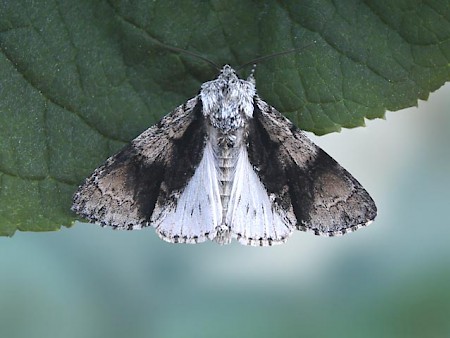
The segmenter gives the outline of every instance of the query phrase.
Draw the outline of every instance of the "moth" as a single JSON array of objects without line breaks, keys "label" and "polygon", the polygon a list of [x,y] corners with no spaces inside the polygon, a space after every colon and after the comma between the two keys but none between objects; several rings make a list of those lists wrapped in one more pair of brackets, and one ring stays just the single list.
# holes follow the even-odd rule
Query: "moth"
[{"label": "moth", "polygon": [[253,74],[246,80],[239,78],[232,67],[225,65],[216,79],[202,84],[199,94],[178,107],[140,135],[118,153],[105,161],[78,189],[74,196],[72,210],[89,221],[119,229],[132,230],[152,226],[163,240],[174,243],[200,243],[208,239],[221,244],[229,244],[233,238],[245,245],[266,246],[285,242],[294,230],[310,231],[317,235],[333,236],[348,233],[368,224],[375,218],[377,211],[374,201],[357,180],[274,108],[261,99],[257,94]]}]

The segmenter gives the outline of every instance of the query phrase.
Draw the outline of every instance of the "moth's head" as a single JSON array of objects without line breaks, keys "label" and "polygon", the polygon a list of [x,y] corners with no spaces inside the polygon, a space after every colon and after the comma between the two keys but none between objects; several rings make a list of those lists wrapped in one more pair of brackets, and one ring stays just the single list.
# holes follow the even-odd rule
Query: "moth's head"
[{"label": "moth's head", "polygon": [[219,79],[223,80],[221,81],[232,82],[232,83],[239,80],[239,78],[236,73],[236,72],[231,66],[227,65],[225,65],[221,70],[219,75],[218,78]]},{"label": "moth's head", "polygon": [[225,65],[221,70],[220,73],[216,79],[211,81],[206,82],[201,86],[201,90],[200,92],[202,97],[209,96],[217,96],[219,100],[219,98],[226,100],[238,100],[240,95],[251,95],[252,98],[256,93],[255,85],[254,80],[252,75],[246,80],[240,79],[233,68],[229,65]]},{"label": "moth's head", "polygon": [[227,65],[225,65],[221,70],[218,79],[221,78],[225,80],[225,81],[232,82],[232,83],[236,81],[252,82],[254,86],[255,80],[253,75],[254,73],[254,68],[252,71],[250,75],[247,79],[246,81],[239,78],[235,71],[231,66]]}]

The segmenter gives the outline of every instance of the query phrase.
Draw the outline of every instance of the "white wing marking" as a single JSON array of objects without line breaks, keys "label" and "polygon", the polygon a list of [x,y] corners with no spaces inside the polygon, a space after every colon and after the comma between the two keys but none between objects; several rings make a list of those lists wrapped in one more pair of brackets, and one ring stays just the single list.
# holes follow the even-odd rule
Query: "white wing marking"
[{"label": "white wing marking", "polygon": [[179,197],[177,203],[173,206],[167,209],[163,208],[159,214],[153,215],[152,224],[156,229],[160,237],[169,242],[180,242],[193,243],[202,242],[209,238],[215,238],[215,229],[221,221],[222,215],[222,209],[219,190],[217,173],[213,153],[210,142],[207,142],[204,149],[204,153],[201,161],[193,176]]},{"label": "white wing marking", "polygon": [[266,190],[249,161],[247,151],[244,145],[240,150],[235,173],[234,180],[227,212],[226,222],[230,227],[233,234],[240,243],[248,245],[264,246],[281,243],[285,242],[292,232],[295,227],[290,222],[281,208],[277,208],[269,196]]}]

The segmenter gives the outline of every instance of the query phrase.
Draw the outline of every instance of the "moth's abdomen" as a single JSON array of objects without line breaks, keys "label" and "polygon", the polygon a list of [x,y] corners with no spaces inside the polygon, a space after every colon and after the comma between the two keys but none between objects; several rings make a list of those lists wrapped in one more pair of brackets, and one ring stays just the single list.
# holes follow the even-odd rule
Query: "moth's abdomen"
[{"label": "moth's abdomen", "polygon": [[218,173],[220,198],[222,206],[222,223],[224,226],[226,217],[233,181],[235,169],[237,158],[236,151],[232,148],[218,148],[217,153]]},{"label": "moth's abdomen", "polygon": [[211,143],[215,159],[218,183],[220,197],[222,208],[222,216],[221,225],[226,227],[226,218],[231,192],[233,185],[237,162],[239,154],[239,150],[243,143],[243,128],[239,128],[233,131],[225,132],[213,127],[210,128],[209,141]]}]

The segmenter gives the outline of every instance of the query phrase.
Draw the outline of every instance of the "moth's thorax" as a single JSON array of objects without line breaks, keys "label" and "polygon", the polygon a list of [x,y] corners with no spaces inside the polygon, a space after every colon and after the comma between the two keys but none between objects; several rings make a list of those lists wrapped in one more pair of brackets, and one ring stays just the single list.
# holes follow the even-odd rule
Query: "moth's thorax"
[{"label": "moth's thorax", "polygon": [[227,65],[222,68],[220,75],[215,80],[204,83],[201,88],[200,95],[203,107],[203,115],[208,118],[212,126],[225,132],[243,127],[247,119],[253,117],[253,99],[256,93],[254,81],[252,77],[247,80],[239,79],[234,70]]}]

